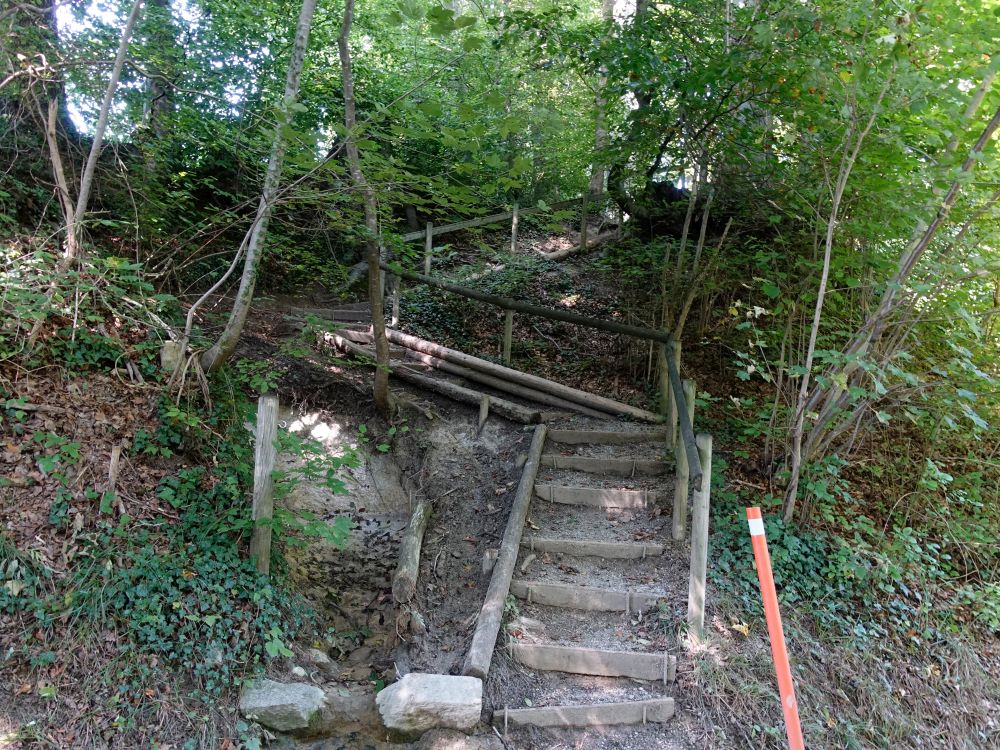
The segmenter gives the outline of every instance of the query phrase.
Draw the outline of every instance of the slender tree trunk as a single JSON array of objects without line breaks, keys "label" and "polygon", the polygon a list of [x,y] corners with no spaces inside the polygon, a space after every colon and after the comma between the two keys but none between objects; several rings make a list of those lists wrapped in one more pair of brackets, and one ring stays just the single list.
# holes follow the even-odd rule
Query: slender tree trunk
[{"label": "slender tree trunk", "polygon": [[216,371],[232,356],[242,332],[253,297],[261,253],[266,236],[268,223],[279,186],[286,144],[283,130],[292,120],[292,109],[296,100],[313,17],[317,0],[303,0],[287,73],[283,104],[275,134],[261,197],[255,218],[241,245],[240,252],[245,248],[244,265],[237,297],[225,328],[217,341],[201,356],[201,365],[206,372]]},{"label": "slender tree trunk", "polygon": [[[607,104],[605,93],[608,76],[607,66],[601,66],[597,88],[595,103],[596,114],[594,147],[596,156],[589,183],[589,192],[593,194],[603,193],[606,174],[606,168],[603,163],[602,155],[608,144],[608,134],[606,122],[606,110]],[[614,10],[615,0],[602,0],[602,17],[605,23],[609,28],[614,22]]]},{"label": "slender tree trunk", "polygon": [[120,38],[119,46],[94,133],[92,146],[82,175],[76,205],[73,225],[69,226],[64,261],[68,266],[75,261],[79,254],[83,228],[83,221],[87,211],[97,162],[103,147],[103,141],[107,126],[111,107],[118,84],[132,34],[144,0],[134,0],[131,10]]},{"label": "slender tree trunk", "polygon": [[850,176],[864,142],[877,119],[883,99],[888,89],[891,78],[887,79],[872,109],[872,114],[852,145],[854,123],[849,127],[832,199],[826,230],[823,264],[802,378],[800,384],[796,413],[791,435],[791,473],[784,500],[783,513],[784,522],[788,523],[793,520],[802,465],[802,444],[811,373],[828,282],[836,226],[838,221],[840,204]]},{"label": "slender tree trunk", "polygon": [[389,367],[389,350],[385,330],[379,247],[379,234],[377,204],[374,190],[367,181],[361,166],[359,151],[356,142],[356,113],[349,36],[353,20],[354,0],[346,0],[342,28],[338,40],[344,94],[346,135],[345,148],[353,183],[363,197],[366,229],[366,255],[373,334],[376,356],[376,367],[374,379],[374,401],[382,414],[388,416],[390,411],[390,396],[388,387]]}]

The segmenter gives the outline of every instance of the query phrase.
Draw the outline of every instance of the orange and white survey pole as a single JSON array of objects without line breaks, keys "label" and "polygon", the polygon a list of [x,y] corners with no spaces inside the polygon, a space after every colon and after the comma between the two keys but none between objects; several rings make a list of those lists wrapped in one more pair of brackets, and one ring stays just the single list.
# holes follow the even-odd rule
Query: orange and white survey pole
[{"label": "orange and white survey pole", "polygon": [[752,544],[761,591],[780,697],[785,720],[789,746],[790,750],[804,750],[804,744],[781,619],[760,507],[748,507],[746,510]]}]

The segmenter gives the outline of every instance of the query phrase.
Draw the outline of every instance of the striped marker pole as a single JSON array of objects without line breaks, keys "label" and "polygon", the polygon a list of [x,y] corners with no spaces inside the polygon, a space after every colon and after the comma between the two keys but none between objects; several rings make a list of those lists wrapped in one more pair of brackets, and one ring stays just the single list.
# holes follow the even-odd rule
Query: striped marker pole
[{"label": "striped marker pole", "polygon": [[772,653],[786,726],[789,746],[790,750],[804,750],[804,744],[782,625],[765,533],[760,507],[747,507],[746,511],[751,539],[762,596]]}]

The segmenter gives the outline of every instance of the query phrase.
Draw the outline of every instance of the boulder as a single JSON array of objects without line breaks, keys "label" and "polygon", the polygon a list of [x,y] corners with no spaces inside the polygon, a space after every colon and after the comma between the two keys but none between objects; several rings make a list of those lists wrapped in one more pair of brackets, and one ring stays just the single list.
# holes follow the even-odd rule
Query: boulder
[{"label": "boulder", "polygon": [[433,728],[472,729],[479,721],[482,708],[482,681],[476,677],[410,673],[397,682],[385,688],[377,695],[376,702],[383,722],[389,731],[404,736],[417,736]]},{"label": "boulder", "polygon": [[314,722],[317,734],[324,735],[342,736],[352,733],[360,733],[373,738],[379,737],[384,738],[385,733],[376,705],[376,697],[374,689],[371,685],[351,685],[343,683],[337,683],[325,688],[325,703]]},{"label": "boulder", "polygon": [[264,726],[278,731],[289,732],[308,729],[313,719],[324,705],[324,692],[316,686],[300,683],[282,683],[266,679],[244,685],[240,698],[239,709],[245,717],[256,721]]}]

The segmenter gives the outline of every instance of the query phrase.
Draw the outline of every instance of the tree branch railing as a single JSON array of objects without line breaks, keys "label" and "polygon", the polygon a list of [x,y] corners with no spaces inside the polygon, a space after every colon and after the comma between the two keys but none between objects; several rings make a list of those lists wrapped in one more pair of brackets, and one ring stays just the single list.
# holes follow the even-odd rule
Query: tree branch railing
[{"label": "tree branch railing", "polygon": [[677,344],[672,335],[668,332],[601,319],[588,317],[564,310],[532,304],[490,294],[425,275],[405,270],[398,265],[383,262],[379,266],[385,271],[408,280],[441,289],[454,294],[486,303],[507,310],[609,332],[658,343],[661,347],[661,363],[665,363],[666,378],[661,378],[661,392],[662,404],[667,407],[668,440],[679,426],[679,435],[693,480],[699,479],[702,473],[696,439],[688,404],[683,396],[684,391],[677,363]]}]

